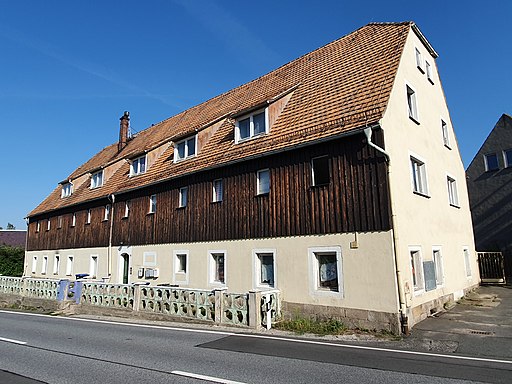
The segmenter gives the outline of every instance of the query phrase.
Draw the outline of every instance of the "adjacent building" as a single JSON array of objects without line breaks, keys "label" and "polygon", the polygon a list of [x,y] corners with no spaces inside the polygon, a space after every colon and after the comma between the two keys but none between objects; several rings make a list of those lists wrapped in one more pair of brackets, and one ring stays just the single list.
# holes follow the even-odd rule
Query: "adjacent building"
[{"label": "adjacent building", "polygon": [[479,281],[464,170],[437,68],[435,51],[415,23],[371,23],[246,84],[211,99],[130,137],[128,112],[121,117],[119,142],[106,147],[71,174],[30,214],[25,275],[37,277],[63,278],[86,272],[93,279],[128,284],[140,281],[194,288],[225,288],[234,292],[279,289],[284,313],[336,317],[351,325],[400,332],[441,308],[446,301],[459,298]]}]

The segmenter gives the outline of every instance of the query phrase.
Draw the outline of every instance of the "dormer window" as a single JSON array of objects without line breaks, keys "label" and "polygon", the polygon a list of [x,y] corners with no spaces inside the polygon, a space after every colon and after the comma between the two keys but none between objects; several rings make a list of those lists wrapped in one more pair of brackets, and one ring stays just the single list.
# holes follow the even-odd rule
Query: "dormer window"
[{"label": "dormer window", "polygon": [[66,184],[62,184],[61,197],[62,198],[71,196],[72,192],[73,192],[72,183],[64,183]]},{"label": "dormer window", "polygon": [[102,170],[92,174],[91,181],[91,189],[101,187],[103,184],[103,170]]},{"label": "dormer window", "polygon": [[249,115],[246,115],[236,121],[235,134],[235,142],[239,142],[248,139],[267,133],[268,133],[268,122],[267,109],[259,110]]},{"label": "dormer window", "polygon": [[130,167],[130,176],[133,176],[145,173],[146,171],[146,155],[144,155],[133,160]]},{"label": "dormer window", "polygon": [[194,135],[193,137],[185,139],[181,141],[176,143],[174,150],[174,163],[196,155],[196,143],[197,135]]}]

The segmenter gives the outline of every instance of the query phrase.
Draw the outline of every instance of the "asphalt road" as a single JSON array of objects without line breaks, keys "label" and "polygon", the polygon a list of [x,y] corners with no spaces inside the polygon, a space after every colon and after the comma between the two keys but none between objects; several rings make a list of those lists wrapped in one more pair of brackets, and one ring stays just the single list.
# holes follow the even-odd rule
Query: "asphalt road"
[{"label": "asphalt road", "polygon": [[510,383],[512,376],[512,363],[495,359],[462,358],[458,356],[446,356],[410,351],[394,351],[377,348],[307,340],[276,338],[203,329],[179,328],[56,317],[15,312],[0,311],[0,383],[30,384],[38,381],[46,383],[193,383],[208,382],[231,383],[343,383],[347,382],[372,383],[459,383],[465,380],[498,383]]}]

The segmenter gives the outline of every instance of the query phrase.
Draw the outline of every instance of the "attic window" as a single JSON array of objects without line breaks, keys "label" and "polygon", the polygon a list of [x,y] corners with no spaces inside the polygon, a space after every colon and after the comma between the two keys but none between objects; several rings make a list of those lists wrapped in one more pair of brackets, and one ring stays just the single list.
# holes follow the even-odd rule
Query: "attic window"
[{"label": "attic window", "polygon": [[92,174],[91,181],[91,188],[97,188],[102,186],[103,184],[103,170],[102,170]]},{"label": "attic window", "polygon": [[259,110],[255,112],[248,115],[243,116],[236,121],[235,132],[235,142],[237,143],[241,141],[255,137],[263,134],[268,133],[268,116],[267,109]]},{"label": "attic window", "polygon": [[71,196],[71,195],[73,191],[73,187],[72,183],[64,183],[66,184],[62,184],[61,197],[62,198]]},{"label": "attic window", "polygon": [[417,68],[423,73],[424,73],[422,57],[421,53],[416,47],[415,49],[415,55]]},{"label": "attic window", "polygon": [[133,176],[145,173],[146,171],[146,155],[144,155],[133,160],[130,167],[130,176]]},{"label": "attic window", "polygon": [[196,155],[196,147],[197,135],[193,136],[176,143],[174,150],[174,162],[179,162],[177,161],[183,160]]}]

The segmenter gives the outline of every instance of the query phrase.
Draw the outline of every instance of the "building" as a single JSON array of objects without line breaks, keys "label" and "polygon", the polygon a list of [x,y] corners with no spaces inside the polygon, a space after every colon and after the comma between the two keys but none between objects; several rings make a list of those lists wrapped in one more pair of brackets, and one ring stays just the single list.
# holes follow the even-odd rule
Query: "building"
[{"label": "building", "polygon": [[105,148],[61,182],[53,192],[29,214],[29,232],[25,275],[61,278],[87,272],[91,277],[117,283],[147,282],[208,289],[224,287],[234,292],[279,289],[284,313],[336,317],[351,325],[367,328],[382,328],[399,332],[441,308],[446,301],[457,299],[479,282],[464,171],[436,65],[437,53],[413,22],[396,23],[372,23],[248,83],[198,105],[130,137],[128,112],[121,117],[119,142]]},{"label": "building", "polygon": [[505,264],[505,272],[509,281],[512,277],[512,116],[503,114],[466,170],[476,247],[478,251],[499,251],[503,253]]}]

